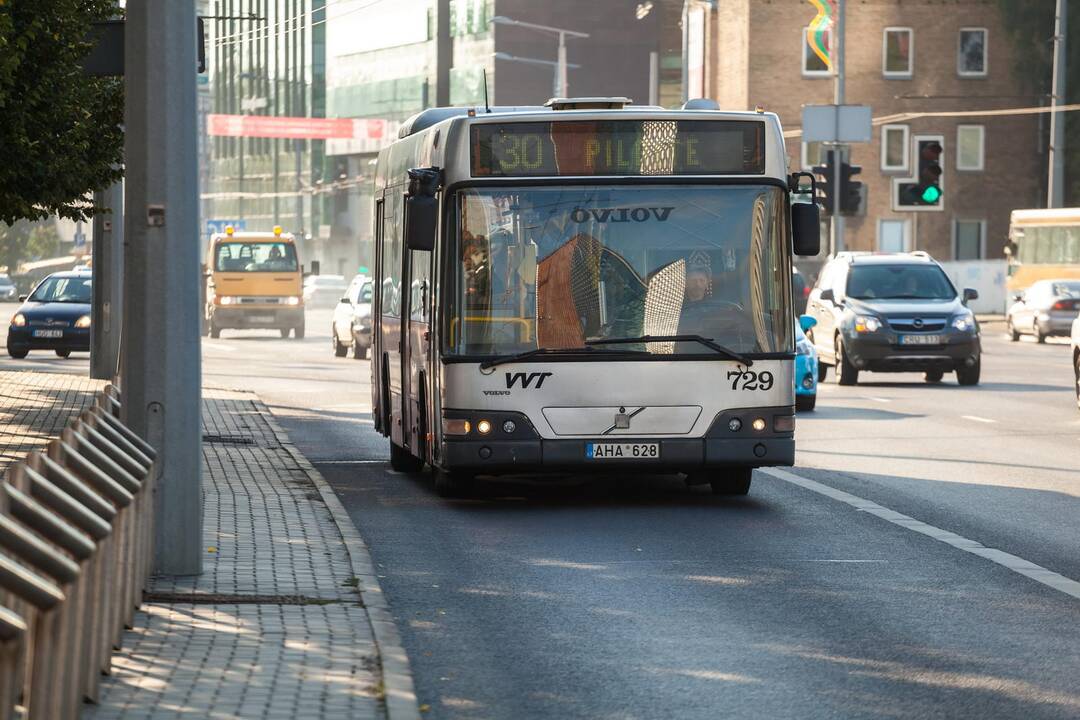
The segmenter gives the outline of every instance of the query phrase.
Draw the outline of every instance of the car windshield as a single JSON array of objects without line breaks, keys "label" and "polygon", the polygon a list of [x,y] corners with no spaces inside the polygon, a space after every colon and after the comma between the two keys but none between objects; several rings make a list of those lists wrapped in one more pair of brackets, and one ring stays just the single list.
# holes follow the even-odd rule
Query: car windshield
[{"label": "car windshield", "polygon": [[[699,335],[738,353],[790,352],[793,346],[790,291],[791,267],[785,247],[785,192],[775,186],[593,186],[549,188],[465,190],[459,197],[460,228],[452,308],[447,315],[448,353],[464,355],[508,355],[534,350],[580,349],[596,341],[654,336]],[[654,354],[713,354],[699,342],[655,341],[625,345],[601,344],[594,347],[601,352],[644,351]]]},{"label": "car windshield", "polygon": [[215,259],[215,270],[223,272],[294,272],[299,269],[295,249],[291,243],[246,241],[221,242],[217,247]]},{"label": "car windshield", "polygon": [[950,300],[956,297],[954,289],[944,272],[936,265],[924,264],[875,265],[852,265],[848,279],[846,295],[851,298],[864,300],[887,299]]},{"label": "car windshield", "polygon": [[1080,298],[1080,281],[1074,282],[1054,282],[1052,288],[1052,296],[1060,298]]},{"label": "car windshield", "polygon": [[91,302],[91,279],[87,277],[73,277],[51,276],[42,281],[28,298],[32,302],[82,303],[87,304]]}]

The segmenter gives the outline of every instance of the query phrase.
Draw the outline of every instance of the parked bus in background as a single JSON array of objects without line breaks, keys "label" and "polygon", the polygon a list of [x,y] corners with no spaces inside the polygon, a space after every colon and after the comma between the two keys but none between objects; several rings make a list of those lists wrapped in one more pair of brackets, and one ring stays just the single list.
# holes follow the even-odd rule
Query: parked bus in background
[{"label": "parked bus in background", "polygon": [[1009,263],[1007,288],[1011,296],[1028,288],[1039,280],[1056,279],[1080,279],[1080,208],[1036,209],[1014,210],[1011,215],[1009,243],[1005,248]]},{"label": "parked bus in background", "polygon": [[204,264],[205,292],[203,333],[217,339],[223,329],[243,329],[264,328],[279,331],[282,338],[288,337],[291,330],[298,339],[304,338],[305,323],[301,268],[293,236],[282,232],[281,227],[275,227],[273,232],[236,232],[230,225],[224,233],[211,235]]},{"label": "parked bus in background", "polygon": [[819,242],[818,208],[795,200],[801,174],[787,175],[783,134],[776,114],[757,112],[722,112],[705,100],[679,111],[630,107],[626,98],[585,98],[526,108],[437,108],[405,121],[397,141],[380,153],[376,171],[372,391],[375,428],[390,438],[392,468],[410,473],[432,465],[437,492],[450,495],[466,490],[478,476],[577,471],[685,473],[689,484],[710,484],[717,494],[746,494],[754,467],[792,464],[794,457],[794,353],[792,254],[817,255]]}]

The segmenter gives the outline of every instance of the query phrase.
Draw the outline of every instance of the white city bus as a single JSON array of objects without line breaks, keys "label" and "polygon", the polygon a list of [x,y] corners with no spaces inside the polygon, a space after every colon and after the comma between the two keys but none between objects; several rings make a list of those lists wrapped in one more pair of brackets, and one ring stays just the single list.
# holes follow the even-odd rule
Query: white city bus
[{"label": "white city bus", "polygon": [[686,473],[688,483],[711,484],[716,493],[746,494],[754,467],[792,464],[794,458],[792,253],[818,253],[818,209],[813,203],[793,202],[801,173],[788,177],[781,125],[773,113],[627,107],[622,98],[588,98],[525,108],[440,108],[422,112],[405,123],[397,141],[380,153],[375,176],[375,301],[372,366],[374,426],[391,440],[391,467],[411,472],[431,464],[438,492],[452,495],[485,476],[600,471]]}]

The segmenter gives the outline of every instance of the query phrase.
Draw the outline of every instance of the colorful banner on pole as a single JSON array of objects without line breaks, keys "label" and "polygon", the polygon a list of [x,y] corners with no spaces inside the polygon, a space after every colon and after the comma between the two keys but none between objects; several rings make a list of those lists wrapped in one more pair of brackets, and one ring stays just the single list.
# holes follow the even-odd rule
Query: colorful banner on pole
[{"label": "colorful banner on pole", "polygon": [[214,136],[278,138],[297,139],[349,139],[382,140],[387,139],[388,122],[382,119],[321,118],[210,114],[207,117],[207,135]]},{"label": "colorful banner on pole", "polygon": [[836,13],[836,0],[807,0],[817,9],[817,14],[807,28],[806,40],[810,48],[821,60],[829,70],[833,69],[830,45],[831,31]]}]

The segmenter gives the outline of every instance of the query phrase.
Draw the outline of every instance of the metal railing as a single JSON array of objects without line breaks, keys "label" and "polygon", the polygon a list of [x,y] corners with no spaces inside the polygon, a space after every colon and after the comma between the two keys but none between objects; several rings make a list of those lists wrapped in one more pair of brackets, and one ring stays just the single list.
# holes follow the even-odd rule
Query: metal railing
[{"label": "metal railing", "polygon": [[97,701],[102,674],[108,671],[112,651],[119,646],[124,629],[130,626],[148,580],[152,558],[154,450],[119,421],[120,392],[111,384],[97,398],[94,406],[71,420],[58,438],[9,468],[0,486],[0,720],[16,717],[66,720],[77,717],[83,701]]}]

